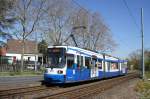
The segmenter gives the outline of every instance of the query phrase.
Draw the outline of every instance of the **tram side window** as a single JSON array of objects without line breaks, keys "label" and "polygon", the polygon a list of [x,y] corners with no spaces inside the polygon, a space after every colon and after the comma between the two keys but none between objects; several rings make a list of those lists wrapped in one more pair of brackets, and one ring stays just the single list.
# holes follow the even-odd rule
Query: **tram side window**
[{"label": "tram side window", "polygon": [[74,62],[74,55],[72,54],[68,54],[67,57],[67,67],[69,68],[73,68]]},{"label": "tram side window", "polygon": [[81,67],[83,67],[83,56],[81,56]]},{"label": "tram side window", "polygon": [[91,58],[89,57],[85,57],[85,67],[86,65],[87,69],[90,69],[90,62]]},{"label": "tram side window", "polygon": [[107,62],[108,72],[111,68],[110,67],[110,62]]},{"label": "tram side window", "polygon": [[124,63],[121,63],[121,67],[124,68]]},{"label": "tram side window", "polygon": [[102,60],[98,59],[97,63],[98,69],[102,69]]},{"label": "tram side window", "polygon": [[114,69],[118,69],[118,63],[117,62],[113,62],[112,61],[111,66],[112,71]]},{"label": "tram side window", "polygon": [[121,68],[123,68],[127,67],[127,64],[125,63],[121,63]]},{"label": "tram side window", "polygon": [[77,55],[77,66],[79,69],[83,67],[83,56],[81,56]]}]

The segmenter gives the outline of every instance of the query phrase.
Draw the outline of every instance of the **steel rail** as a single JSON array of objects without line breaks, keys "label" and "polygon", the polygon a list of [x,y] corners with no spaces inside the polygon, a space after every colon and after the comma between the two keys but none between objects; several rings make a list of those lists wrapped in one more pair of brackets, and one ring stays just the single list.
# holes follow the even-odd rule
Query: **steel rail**
[{"label": "steel rail", "polygon": [[3,98],[1,99],[5,98],[20,97],[21,98],[27,95],[30,95],[34,93],[39,93],[40,92],[47,91],[48,89],[48,91],[52,90],[57,89],[55,86],[49,87],[44,86],[40,85],[42,86],[38,86],[26,87],[20,88],[4,90],[0,91],[0,99]]},{"label": "steel rail", "polygon": [[129,74],[128,75],[119,77],[106,80],[102,81],[96,82],[89,84],[77,86],[70,88],[62,89],[64,90],[59,90],[55,92],[48,94],[47,96],[39,97],[39,99],[57,99],[61,97],[61,98],[72,99],[77,99],[85,97],[90,95],[94,94],[98,93],[97,94],[103,91],[111,88],[115,86],[115,85],[119,85],[119,84],[130,80],[136,78],[140,76],[136,73],[131,73]]}]

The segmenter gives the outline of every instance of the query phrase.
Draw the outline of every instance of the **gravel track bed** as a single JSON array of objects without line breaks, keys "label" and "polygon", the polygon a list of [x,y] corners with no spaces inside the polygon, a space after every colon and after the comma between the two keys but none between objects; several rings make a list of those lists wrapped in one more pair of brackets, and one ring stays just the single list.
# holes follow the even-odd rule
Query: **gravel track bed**
[{"label": "gravel track bed", "polygon": [[84,98],[87,99],[139,99],[139,98],[137,94],[134,89],[135,86],[140,79],[139,78],[135,78],[135,79],[127,81],[127,82],[120,84],[116,86],[114,86],[114,87],[99,94],[87,97]]}]

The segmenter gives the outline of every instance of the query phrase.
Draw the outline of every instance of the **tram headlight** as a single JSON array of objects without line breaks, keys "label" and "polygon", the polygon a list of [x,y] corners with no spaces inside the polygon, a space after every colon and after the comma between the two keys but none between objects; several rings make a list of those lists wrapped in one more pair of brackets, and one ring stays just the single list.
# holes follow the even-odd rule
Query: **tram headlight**
[{"label": "tram headlight", "polygon": [[63,74],[63,71],[62,70],[58,70],[57,73],[59,74]]}]

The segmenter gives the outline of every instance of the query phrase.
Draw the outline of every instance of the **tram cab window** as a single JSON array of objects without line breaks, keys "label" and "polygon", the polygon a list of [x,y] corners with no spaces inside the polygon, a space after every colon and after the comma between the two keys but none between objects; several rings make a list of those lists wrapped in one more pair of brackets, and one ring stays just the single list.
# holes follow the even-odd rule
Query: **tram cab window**
[{"label": "tram cab window", "polygon": [[67,68],[73,68],[74,62],[74,55],[72,54],[67,54]]},{"label": "tram cab window", "polygon": [[91,58],[89,57],[85,57],[85,67],[86,65],[87,69],[90,69],[90,64]]}]

